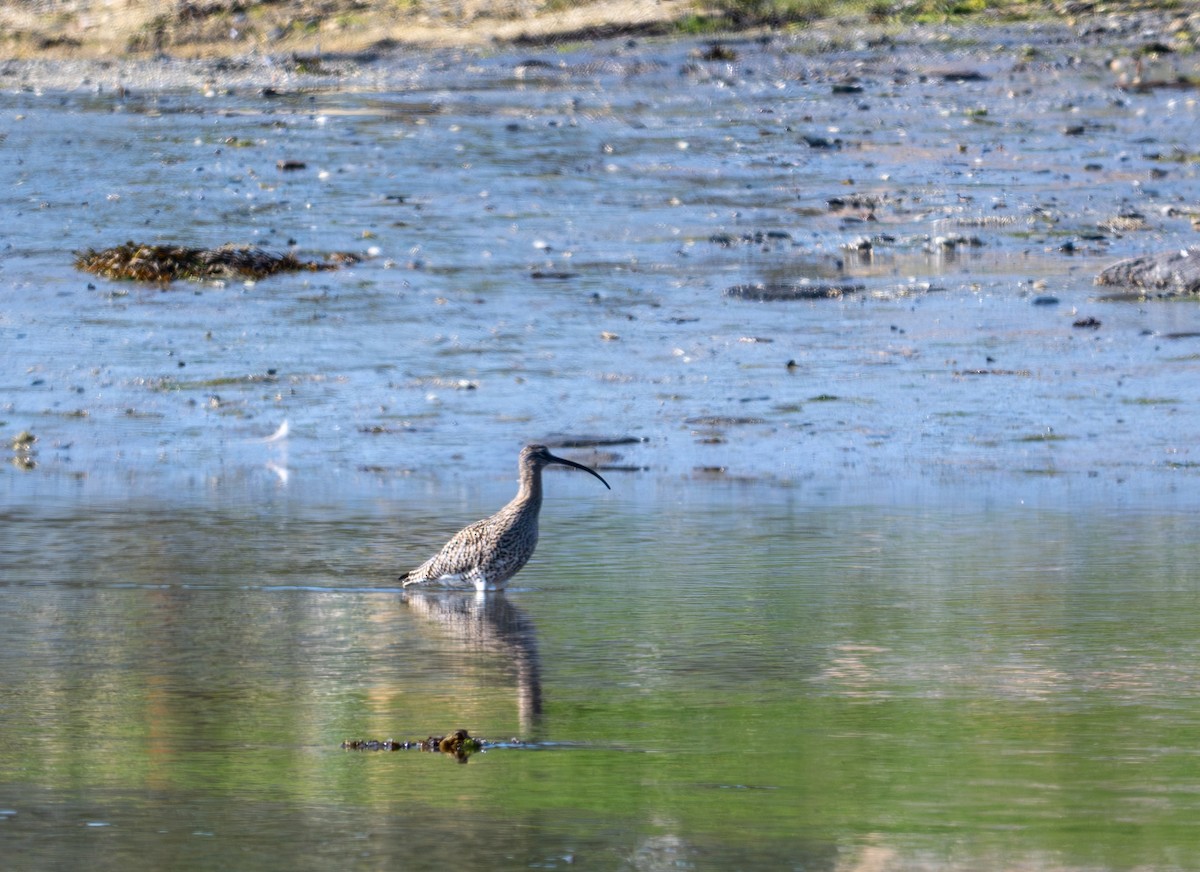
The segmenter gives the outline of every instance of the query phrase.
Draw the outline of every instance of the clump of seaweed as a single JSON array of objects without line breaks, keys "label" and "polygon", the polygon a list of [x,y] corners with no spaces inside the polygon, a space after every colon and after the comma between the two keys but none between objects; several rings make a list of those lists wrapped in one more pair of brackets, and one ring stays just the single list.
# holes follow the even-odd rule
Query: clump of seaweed
[{"label": "clump of seaweed", "polygon": [[11,463],[16,467],[24,471],[35,469],[37,465],[35,457],[36,453],[33,447],[39,438],[28,431],[23,431],[10,438],[9,445],[12,452]]},{"label": "clump of seaweed", "polygon": [[[488,740],[469,736],[468,730],[460,729],[444,736],[431,736],[422,740],[407,741],[385,740],[349,740],[342,742],[341,747],[346,750],[381,751],[415,750],[447,754],[454,757],[461,763],[465,763],[471,755],[497,743]],[[517,740],[512,740],[509,744],[517,743]]]},{"label": "clump of seaweed", "polygon": [[164,286],[177,279],[205,280],[224,279],[259,279],[282,272],[331,270],[338,268],[338,264],[299,260],[293,253],[277,254],[256,248],[228,245],[210,249],[179,246],[142,244],[129,241],[122,245],[97,251],[92,249],[76,253],[74,263],[77,268],[109,279],[153,282]]}]

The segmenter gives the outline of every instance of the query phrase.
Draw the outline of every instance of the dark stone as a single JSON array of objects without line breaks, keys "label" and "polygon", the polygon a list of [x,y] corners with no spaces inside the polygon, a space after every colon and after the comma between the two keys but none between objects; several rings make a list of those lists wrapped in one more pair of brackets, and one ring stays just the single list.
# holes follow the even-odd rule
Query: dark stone
[{"label": "dark stone", "polygon": [[932,75],[948,82],[970,82],[987,81],[989,77],[979,71],[967,69],[968,70],[949,70],[932,73]]},{"label": "dark stone", "polygon": [[811,148],[815,150],[839,150],[842,146],[842,142],[839,138],[831,140],[823,136],[809,135],[802,135],[802,141]]},{"label": "dark stone", "polygon": [[713,427],[760,424],[766,423],[764,419],[750,416],[739,417],[735,416],[698,416],[685,419],[685,423],[695,426],[699,425]]},{"label": "dark stone", "polygon": [[554,434],[543,439],[542,442],[550,448],[569,448],[573,449],[603,447],[645,443],[649,441],[648,437],[642,437],[622,435],[618,436],[593,435],[589,434],[584,435]]}]

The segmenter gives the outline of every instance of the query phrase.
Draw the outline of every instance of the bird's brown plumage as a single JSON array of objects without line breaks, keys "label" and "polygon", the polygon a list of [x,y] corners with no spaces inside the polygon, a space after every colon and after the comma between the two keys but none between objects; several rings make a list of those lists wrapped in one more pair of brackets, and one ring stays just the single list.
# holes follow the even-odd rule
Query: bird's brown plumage
[{"label": "bird's brown plumage", "polygon": [[520,486],[517,496],[494,515],[469,525],[455,534],[435,556],[400,577],[405,586],[428,583],[448,587],[465,587],[479,590],[500,589],[523,567],[535,550],[538,537],[538,518],[542,501],[541,471],[548,464],[559,464],[581,469],[600,479],[609,488],[603,477],[589,467],[553,455],[543,445],[528,445],[522,451],[520,457]]}]

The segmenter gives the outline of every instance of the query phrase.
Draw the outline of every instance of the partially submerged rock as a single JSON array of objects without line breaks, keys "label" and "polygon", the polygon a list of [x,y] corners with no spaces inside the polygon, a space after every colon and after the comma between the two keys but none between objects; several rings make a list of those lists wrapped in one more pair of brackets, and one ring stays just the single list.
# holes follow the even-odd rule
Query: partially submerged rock
[{"label": "partially submerged rock", "polygon": [[330,270],[338,268],[338,264],[298,260],[293,253],[277,254],[255,248],[226,245],[212,249],[194,248],[179,246],[141,244],[129,241],[122,245],[98,251],[91,248],[75,254],[75,267],[111,279],[153,282],[164,285],[178,279],[208,280],[219,279],[258,279],[281,272]]},{"label": "partially submerged rock", "polygon": [[1122,260],[1104,269],[1094,280],[1097,285],[1115,286],[1164,295],[1200,295],[1200,247],[1190,247]]}]

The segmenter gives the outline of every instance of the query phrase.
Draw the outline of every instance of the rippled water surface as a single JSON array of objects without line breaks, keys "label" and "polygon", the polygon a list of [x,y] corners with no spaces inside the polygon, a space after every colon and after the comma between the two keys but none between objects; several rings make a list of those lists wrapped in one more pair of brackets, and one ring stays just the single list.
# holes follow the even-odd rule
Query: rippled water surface
[{"label": "rippled water surface", "polygon": [[[412,862],[493,868],[797,868],[1190,867],[1196,855],[1198,694],[1194,678],[1197,547],[1190,512],[823,505],[796,492],[693,489],[607,498],[570,486],[546,504],[545,543],[509,594],[400,594],[389,578],[399,559],[437,541],[425,513],[458,521],[461,507],[429,500],[420,512],[399,497],[325,505],[276,495],[255,506],[198,501],[18,508],[7,513],[0,623],[6,692],[0,715],[0,834],[14,868],[329,868],[382,868]],[[413,739],[462,727],[496,741],[517,737],[531,744],[487,750],[461,765],[441,753],[341,751],[343,739]]]},{"label": "rippled water surface", "polygon": [[[82,84],[27,70],[2,81],[0,287],[0,564],[0,853],[16,869],[753,868],[770,869],[1197,868],[1200,783],[1195,498],[1198,311],[1192,301],[1102,299],[1091,279],[1111,260],[1190,244],[1197,185],[1195,99],[1186,89],[1122,90],[1108,61],[1121,47],[1088,48],[1051,27],[943,45],[739,41],[733,60],[703,60],[703,43],[604,44],[571,50],[332,61],[320,76],[266,60],[201,76],[170,61],[124,73],[98,66]],[[395,576],[512,495],[518,446],[536,438],[603,469],[614,490],[571,471],[549,471],[540,551],[506,595],[402,594]],[[97,279],[73,269],[71,252],[130,240],[363,255],[340,271],[160,288]],[[438,753],[342,751],[344,739],[420,739],[460,728],[502,744],[460,763]],[[739,293],[809,282],[854,286],[839,298],[759,303]]]}]

